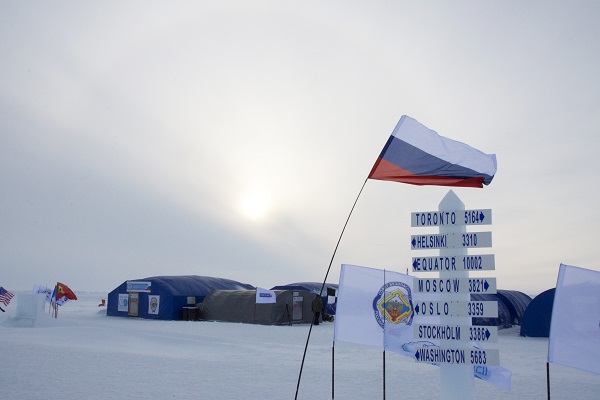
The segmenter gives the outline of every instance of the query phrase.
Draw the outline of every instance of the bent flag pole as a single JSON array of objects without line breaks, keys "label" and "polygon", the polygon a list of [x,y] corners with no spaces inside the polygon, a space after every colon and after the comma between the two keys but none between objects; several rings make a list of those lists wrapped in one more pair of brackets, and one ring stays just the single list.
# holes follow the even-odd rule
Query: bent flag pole
[{"label": "bent flag pole", "polygon": [[[443,137],[421,124],[413,118],[403,115],[400,119],[363,184],[345,222],[329,263],[321,289],[322,294],[336,253],[349,220],[368,179],[400,182],[416,185],[425,185],[481,188],[485,185],[489,185],[495,175],[497,167],[496,156],[484,153],[463,143]],[[305,346],[297,383],[295,398],[297,400],[303,367],[313,324],[311,322]]]},{"label": "bent flag pole", "polygon": [[443,137],[408,116],[404,115],[399,121],[375,163],[368,177],[370,179],[399,182],[417,185],[429,185],[463,187],[482,187],[490,184],[496,172],[497,166],[495,154],[486,154],[463,143]]}]

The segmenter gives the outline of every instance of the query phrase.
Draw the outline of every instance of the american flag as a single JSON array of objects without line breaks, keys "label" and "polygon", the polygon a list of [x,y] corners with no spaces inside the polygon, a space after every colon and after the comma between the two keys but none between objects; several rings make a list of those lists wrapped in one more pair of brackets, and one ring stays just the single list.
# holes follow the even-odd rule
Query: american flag
[{"label": "american flag", "polygon": [[14,296],[14,294],[6,290],[2,287],[0,287],[0,301],[6,305],[7,306],[9,305],[10,301]]}]

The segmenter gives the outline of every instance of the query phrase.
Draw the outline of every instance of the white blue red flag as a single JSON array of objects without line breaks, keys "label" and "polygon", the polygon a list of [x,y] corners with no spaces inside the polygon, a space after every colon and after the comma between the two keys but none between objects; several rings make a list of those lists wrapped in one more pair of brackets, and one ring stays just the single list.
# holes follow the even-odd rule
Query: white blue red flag
[{"label": "white blue red flag", "polygon": [[482,187],[490,184],[496,172],[497,164],[495,155],[486,154],[463,143],[443,137],[408,116],[404,115],[399,121],[368,176],[369,179],[400,182],[417,185],[430,185],[464,187]]},{"label": "white blue red flag", "polygon": [[548,352],[548,361],[554,363],[594,373],[600,374],[600,272],[561,264],[559,270],[552,312]]}]

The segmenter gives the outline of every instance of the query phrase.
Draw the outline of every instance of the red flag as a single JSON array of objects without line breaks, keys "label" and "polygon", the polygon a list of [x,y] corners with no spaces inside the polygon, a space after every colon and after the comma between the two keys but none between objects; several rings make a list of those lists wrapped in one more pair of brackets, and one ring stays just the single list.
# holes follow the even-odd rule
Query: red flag
[{"label": "red flag", "polygon": [[75,294],[69,287],[62,283],[58,282],[57,281],[57,285],[56,298],[57,300],[63,297],[65,297],[70,300],[77,300],[77,296]]}]

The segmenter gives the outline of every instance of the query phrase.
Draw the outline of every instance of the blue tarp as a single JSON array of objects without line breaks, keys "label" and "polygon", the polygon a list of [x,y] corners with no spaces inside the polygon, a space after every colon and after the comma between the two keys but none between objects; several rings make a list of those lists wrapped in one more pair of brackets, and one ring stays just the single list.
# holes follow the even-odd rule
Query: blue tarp
[{"label": "blue tarp", "polygon": [[[255,290],[254,286],[227,279],[192,275],[184,276],[160,276],[126,281],[108,294],[107,315],[112,316],[130,316],[128,309],[128,299],[130,293],[139,293],[137,317],[143,318],[165,320],[181,320],[183,307],[190,305],[194,306],[203,300],[206,295],[212,290]],[[149,300],[154,297],[159,299],[157,306],[153,311]],[[188,297],[194,297],[193,301],[188,302]]]},{"label": "blue tarp", "polygon": [[532,337],[549,337],[550,326],[555,292],[555,288],[551,288],[541,293],[533,299],[527,308],[522,319],[520,334],[521,336]]}]

